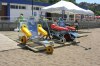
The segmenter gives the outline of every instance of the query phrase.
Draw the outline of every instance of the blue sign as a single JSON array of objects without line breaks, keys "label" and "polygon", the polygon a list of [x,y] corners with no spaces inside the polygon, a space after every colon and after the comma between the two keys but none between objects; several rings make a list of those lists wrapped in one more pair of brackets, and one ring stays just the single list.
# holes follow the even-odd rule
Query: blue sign
[{"label": "blue sign", "polygon": [[65,23],[63,19],[60,17],[58,23],[59,26],[64,27],[65,27]]},{"label": "blue sign", "polygon": [[36,36],[38,36],[37,23],[37,21],[36,23],[34,18],[30,18],[28,22],[28,27],[32,34],[32,36],[33,40]]}]

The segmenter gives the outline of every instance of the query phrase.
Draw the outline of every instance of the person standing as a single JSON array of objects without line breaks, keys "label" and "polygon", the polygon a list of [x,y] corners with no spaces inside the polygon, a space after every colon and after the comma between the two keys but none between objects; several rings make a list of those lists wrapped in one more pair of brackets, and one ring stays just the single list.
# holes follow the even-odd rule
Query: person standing
[{"label": "person standing", "polygon": [[75,20],[74,26],[75,24],[75,28],[78,32],[79,26],[78,20]]},{"label": "person standing", "polygon": [[23,14],[20,14],[19,19],[18,18],[19,22],[24,22],[24,18]]},{"label": "person standing", "polygon": [[20,29],[22,25],[22,24],[26,24],[25,19],[22,13],[21,13],[19,17],[18,18],[18,27],[20,32]]}]

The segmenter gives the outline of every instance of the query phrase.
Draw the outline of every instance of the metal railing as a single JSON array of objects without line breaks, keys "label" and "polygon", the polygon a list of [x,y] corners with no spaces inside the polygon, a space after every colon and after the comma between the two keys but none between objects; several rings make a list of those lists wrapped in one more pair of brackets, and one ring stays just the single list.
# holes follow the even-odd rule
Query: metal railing
[{"label": "metal railing", "polygon": [[[0,22],[0,31],[10,31],[11,29],[11,31],[18,27],[18,23],[13,22],[7,23],[9,22]],[[86,22],[80,22],[79,25],[80,30],[81,29],[94,28],[98,28],[99,27],[100,29],[100,22],[94,22],[88,21]],[[67,22],[68,24],[73,25],[75,23],[73,22]],[[49,24],[49,25],[53,23],[51,21],[47,23]]]},{"label": "metal railing", "polygon": [[[13,17],[3,16],[1,17],[0,18],[0,31],[2,31],[9,30],[7,31],[12,30],[14,30],[16,27],[17,29],[18,23],[17,19],[18,21],[18,17]],[[80,28],[84,29],[85,28],[95,28],[100,27],[100,19],[90,20],[89,19],[87,20],[83,19],[85,20],[79,21],[79,24]],[[55,18],[58,19],[55,17],[47,17],[48,21],[49,22],[51,22],[48,24],[52,24],[50,23],[53,22]],[[69,21],[65,19],[64,18],[65,22],[73,24],[75,22],[73,20],[69,20]],[[25,17],[26,20],[29,18]]]},{"label": "metal railing", "polygon": [[15,22],[16,21],[18,17],[14,17],[4,16],[0,16],[0,22]]},{"label": "metal railing", "polygon": [[[79,19],[81,18],[76,18],[79,22],[92,21],[97,22],[95,21],[99,21],[100,23],[100,19],[96,19],[93,17],[89,18],[91,17],[87,18]],[[60,17],[46,17],[46,19],[51,20],[53,21],[58,19]],[[70,19],[64,18],[63,19],[67,22],[74,22],[74,18],[68,18]]]},{"label": "metal railing", "polygon": [[[0,22],[15,22],[19,19],[18,18],[17,16],[11,16],[13,17],[9,16],[11,17],[7,16],[0,16]],[[88,18],[78,19],[78,18],[76,19],[80,22],[87,21],[91,21],[100,22],[100,19],[92,18]],[[54,21],[52,20],[56,20],[60,17],[46,17],[47,19],[51,21],[51,20]],[[74,22],[74,19],[72,18],[66,19],[68,18],[64,18],[64,20],[70,22]],[[30,17],[25,17],[23,18],[28,19]]]},{"label": "metal railing", "polygon": [[[14,16],[11,17],[7,16],[0,16],[0,22],[17,22],[19,18],[20,17]],[[27,20],[28,18],[29,17],[24,17],[25,19],[23,20]]]}]

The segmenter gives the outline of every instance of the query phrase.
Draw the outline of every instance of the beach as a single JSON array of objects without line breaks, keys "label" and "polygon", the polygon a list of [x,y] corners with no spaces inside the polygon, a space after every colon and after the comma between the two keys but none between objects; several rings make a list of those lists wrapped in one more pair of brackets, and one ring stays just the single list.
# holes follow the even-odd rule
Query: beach
[{"label": "beach", "polygon": [[[68,46],[66,46],[54,49],[54,51],[52,55],[49,55],[44,52],[40,52],[36,53],[32,51],[31,51],[28,49],[24,49],[20,48],[11,50],[3,51],[0,52],[0,66],[100,66],[100,28],[95,28],[93,29],[87,29],[81,30],[81,33],[87,34],[89,36],[78,38],[78,39],[80,42],[79,46],[72,45]],[[9,37],[11,40],[12,38],[12,37],[16,39],[15,37],[19,38],[17,37],[18,35],[18,33],[15,33],[15,32],[10,34],[16,34],[16,36],[12,36],[6,35],[8,34],[4,32],[0,32],[0,33],[5,35]],[[84,47],[88,48],[92,48],[88,50],[87,49],[86,51]],[[9,31],[9,35],[10,33]]]}]

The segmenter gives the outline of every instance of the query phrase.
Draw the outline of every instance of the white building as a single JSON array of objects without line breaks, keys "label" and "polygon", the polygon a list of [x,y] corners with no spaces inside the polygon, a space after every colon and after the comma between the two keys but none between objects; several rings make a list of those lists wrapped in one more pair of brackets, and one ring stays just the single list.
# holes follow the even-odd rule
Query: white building
[{"label": "white building", "polygon": [[[0,11],[0,16],[4,17],[8,17],[6,18],[10,17],[10,20],[14,20],[12,19],[19,17],[21,13],[25,15],[23,16],[26,17],[26,18],[32,16],[32,0],[0,0],[1,4],[2,2],[2,7]],[[48,3],[38,2],[33,2],[33,16],[35,16],[36,20],[38,20],[41,14],[41,8],[49,5]]]}]

